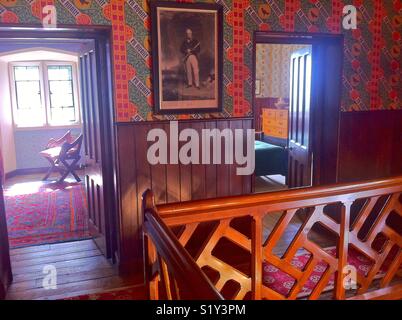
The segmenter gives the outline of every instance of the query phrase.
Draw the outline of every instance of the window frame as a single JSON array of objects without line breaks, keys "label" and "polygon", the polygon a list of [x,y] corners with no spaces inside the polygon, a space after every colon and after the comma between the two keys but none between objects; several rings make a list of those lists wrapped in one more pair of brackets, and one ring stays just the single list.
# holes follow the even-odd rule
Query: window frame
[{"label": "window frame", "polygon": [[[79,96],[79,80],[77,68],[77,63],[73,61],[63,61],[59,60],[55,61],[42,60],[38,61],[27,61],[9,62],[9,72],[11,96],[13,120],[13,123],[15,130],[25,130],[67,128],[75,128],[80,127],[82,123],[81,116],[81,112]],[[39,66],[39,79],[41,91],[41,106],[43,113],[44,120],[42,125],[18,125],[16,118],[18,108],[14,69],[15,66]],[[48,76],[48,66],[64,66],[68,65],[71,66],[72,72],[72,82],[73,98],[76,117],[76,121],[70,124],[52,124],[50,110],[51,106],[50,99],[50,90]]]}]

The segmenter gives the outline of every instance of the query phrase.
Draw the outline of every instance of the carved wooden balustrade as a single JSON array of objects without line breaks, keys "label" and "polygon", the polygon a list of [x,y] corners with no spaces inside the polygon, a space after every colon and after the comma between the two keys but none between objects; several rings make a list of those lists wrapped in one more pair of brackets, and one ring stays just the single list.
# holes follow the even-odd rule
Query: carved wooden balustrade
[{"label": "carved wooden balustrade", "polygon": [[200,269],[191,257],[181,245],[170,229],[166,226],[158,215],[154,210],[153,197],[149,193],[143,197],[143,208],[147,208],[144,212],[144,234],[146,246],[146,255],[150,260],[149,268],[146,268],[146,276],[150,286],[149,290],[150,298],[154,300],[163,299],[202,299],[221,300],[223,298]]},{"label": "carved wooden balustrade", "polygon": [[[402,177],[391,179],[352,184],[321,187],[187,202],[154,206],[150,190],[145,193],[144,207],[146,234],[149,238],[149,217],[155,220],[155,227],[166,228],[166,232],[181,243],[180,252],[199,266],[180,275],[182,281],[189,283],[195,277],[199,280],[200,290],[193,282],[186,294],[193,298],[219,298],[217,293],[205,288],[212,282],[215,287],[226,299],[327,299],[402,299]],[[166,252],[173,248],[164,248],[160,242],[146,240],[148,277],[150,286],[151,298],[158,298],[155,293],[161,280],[166,288],[166,279],[175,282],[165,265],[157,257],[163,254],[167,265],[169,259],[177,259],[171,252],[169,257]],[[279,290],[270,284],[274,279],[268,273],[273,270],[286,280],[288,291]],[[353,255],[365,262],[365,269],[354,272],[349,261]],[[345,284],[346,280],[353,279],[354,274],[358,286],[349,288]],[[207,275],[210,281],[205,281],[201,274]],[[298,257],[303,257],[306,261],[301,264]],[[179,298],[173,296],[168,293],[168,298]],[[271,221],[271,227],[267,226],[267,221]],[[310,290],[305,288],[310,283]]]}]

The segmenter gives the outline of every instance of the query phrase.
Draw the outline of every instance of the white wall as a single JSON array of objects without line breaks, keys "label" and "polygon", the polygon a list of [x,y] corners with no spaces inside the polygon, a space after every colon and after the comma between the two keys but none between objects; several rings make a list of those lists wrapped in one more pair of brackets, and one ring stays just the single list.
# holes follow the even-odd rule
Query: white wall
[{"label": "white wall", "polygon": [[0,141],[3,159],[4,163],[5,173],[11,172],[16,169],[16,157],[14,137],[14,131],[12,118],[12,114],[9,85],[8,66],[6,62],[0,60]]}]

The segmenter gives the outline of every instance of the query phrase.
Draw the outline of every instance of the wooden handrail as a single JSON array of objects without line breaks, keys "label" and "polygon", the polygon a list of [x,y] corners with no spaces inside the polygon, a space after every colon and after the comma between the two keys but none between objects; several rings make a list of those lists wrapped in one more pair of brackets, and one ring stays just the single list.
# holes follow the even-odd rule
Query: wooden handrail
[{"label": "wooden handrail", "polygon": [[[146,230],[151,220],[164,234],[164,239],[153,236],[157,244],[151,250],[155,258],[150,263],[159,262],[159,270],[165,271],[159,282],[163,283],[169,278],[166,266],[160,263],[157,255],[162,255],[170,269],[175,268],[181,274],[180,281],[189,282],[188,274],[177,268],[178,256],[185,260],[190,270],[195,262],[199,268],[218,271],[218,276],[211,276],[217,291],[225,292],[225,298],[233,295],[233,299],[244,299],[247,295],[253,299],[294,299],[306,297],[316,299],[331,290],[332,298],[340,300],[352,298],[357,299],[371,299],[384,297],[401,299],[401,287],[402,241],[398,216],[402,218],[402,177],[356,183],[297,189],[277,192],[202,200],[170,204],[155,205],[151,191],[147,193],[143,205],[146,210]],[[352,267],[349,260],[356,253],[372,263],[366,274],[356,273],[358,288],[353,293],[344,286],[345,268]],[[267,264],[295,279],[287,293],[264,282],[263,264]],[[327,265],[313,290],[307,293],[302,290],[318,264]],[[302,269],[292,263],[299,251],[307,252],[310,258]],[[278,255],[274,250],[283,237],[287,247]],[[264,223],[275,221],[267,236]],[[289,238],[287,231],[291,225],[298,231]],[[316,232],[321,232],[325,241],[319,244]],[[196,269],[202,283],[205,275],[200,269]],[[300,212],[296,225],[292,222]],[[330,277],[334,278],[333,284],[329,285]],[[205,298],[205,293],[196,297]],[[190,297],[195,298],[192,291]],[[266,216],[274,214],[272,218]],[[167,239],[173,243],[166,243]]]},{"label": "wooden handrail", "polygon": [[317,187],[300,188],[291,190],[273,192],[239,196],[234,196],[211,199],[190,201],[168,204],[162,204],[156,206],[158,213],[168,225],[173,225],[180,224],[186,220],[186,216],[192,216],[192,221],[197,222],[211,220],[210,213],[217,213],[216,219],[227,217],[227,212],[232,217],[236,217],[236,211],[239,217],[245,214],[240,209],[260,206],[272,211],[279,210],[286,210],[298,207],[324,204],[331,202],[346,201],[353,201],[360,198],[369,197],[374,195],[390,193],[402,190],[402,176],[394,178],[368,181],[350,184],[340,184]]},{"label": "wooden handrail", "polygon": [[180,243],[177,238],[161,219],[152,207],[153,203],[146,201],[153,198],[151,190],[147,190],[143,197],[145,206],[144,213],[144,234],[151,239],[153,244],[156,248],[157,252],[166,264],[170,275],[172,276],[178,285],[181,292],[186,293],[191,293],[190,299],[224,300],[222,296],[216,289],[209,279],[199,267],[193,259]]}]

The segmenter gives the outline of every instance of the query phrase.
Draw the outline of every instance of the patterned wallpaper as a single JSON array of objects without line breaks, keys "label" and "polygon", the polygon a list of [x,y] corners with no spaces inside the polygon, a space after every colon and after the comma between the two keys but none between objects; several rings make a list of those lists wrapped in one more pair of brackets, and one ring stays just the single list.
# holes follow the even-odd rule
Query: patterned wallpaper
[{"label": "patterned wallpaper", "polygon": [[[179,118],[226,117],[251,115],[251,106],[252,34],[254,30],[276,30],[345,33],[344,91],[342,102],[342,111],[372,110],[379,109],[400,109],[401,92],[400,83],[400,65],[402,10],[401,0],[216,0],[224,6],[224,110],[222,114],[196,114],[179,116]],[[56,5],[59,24],[111,24],[113,28],[116,107],[116,117],[118,121],[139,121],[165,118],[172,119],[176,116],[155,116],[152,112],[152,92],[150,42],[150,24],[148,0],[109,1],[103,0],[0,0],[0,21],[4,23],[40,23],[42,7],[49,4]],[[347,4],[354,4],[358,9],[358,29],[353,31],[341,28],[342,7]]]},{"label": "patterned wallpaper", "polygon": [[289,98],[290,80],[290,60],[292,53],[300,49],[308,46],[299,45],[277,44],[256,44],[256,79],[260,80],[260,95],[257,97],[285,98]]}]

